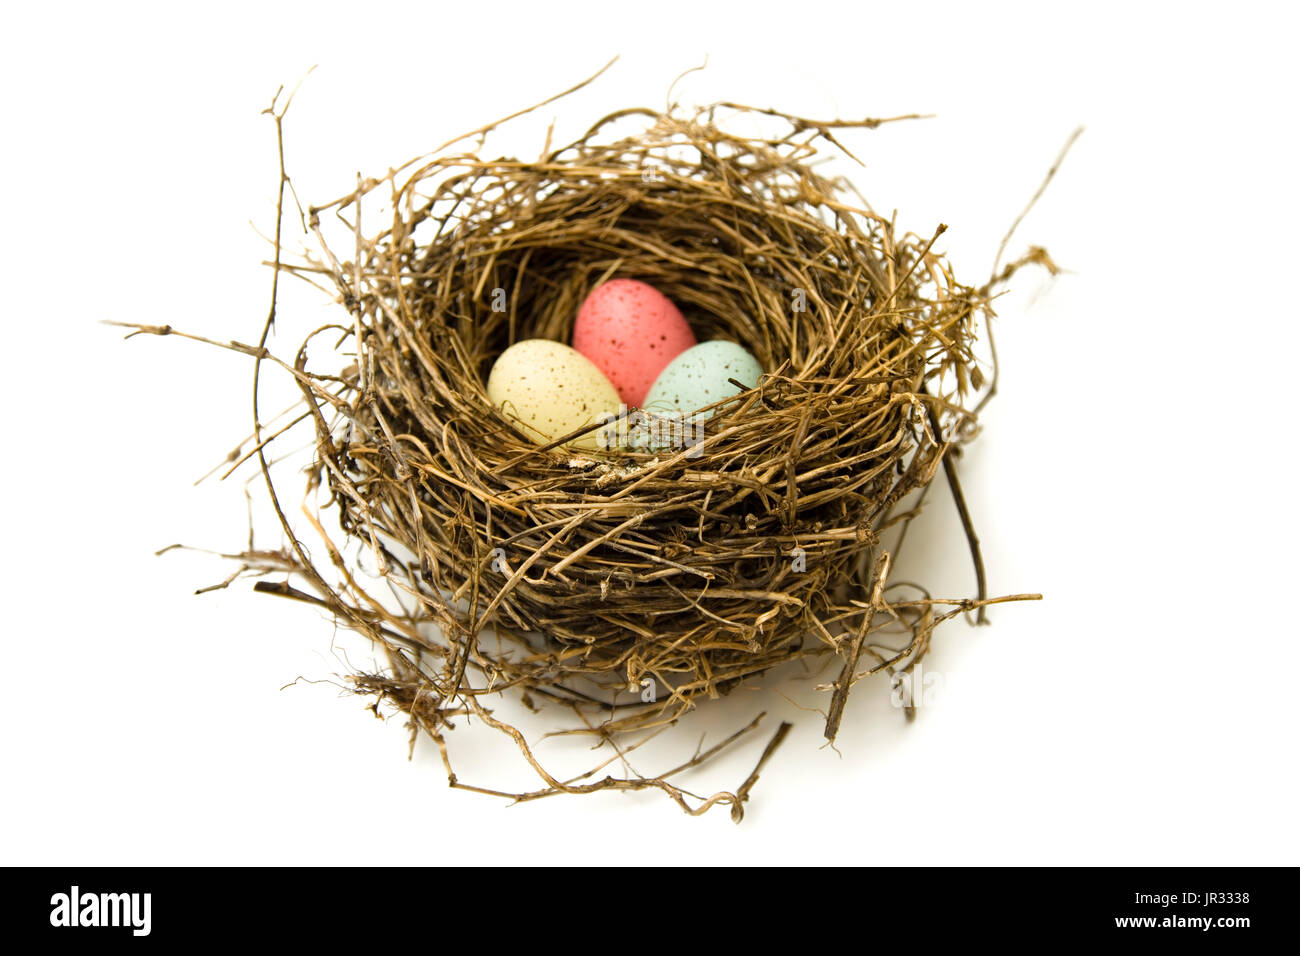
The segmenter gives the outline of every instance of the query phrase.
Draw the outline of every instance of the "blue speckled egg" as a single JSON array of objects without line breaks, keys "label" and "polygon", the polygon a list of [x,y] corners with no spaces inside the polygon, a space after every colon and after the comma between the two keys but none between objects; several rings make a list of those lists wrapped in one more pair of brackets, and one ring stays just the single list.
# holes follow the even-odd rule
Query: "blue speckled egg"
[{"label": "blue speckled egg", "polygon": [[690,421],[705,420],[717,409],[695,414],[699,409],[741,392],[729,379],[734,379],[748,388],[755,387],[764,370],[752,354],[739,345],[728,341],[714,340],[694,346],[681,353],[664,368],[651,387],[642,406],[647,411],[660,416],[675,415],[687,416]]}]

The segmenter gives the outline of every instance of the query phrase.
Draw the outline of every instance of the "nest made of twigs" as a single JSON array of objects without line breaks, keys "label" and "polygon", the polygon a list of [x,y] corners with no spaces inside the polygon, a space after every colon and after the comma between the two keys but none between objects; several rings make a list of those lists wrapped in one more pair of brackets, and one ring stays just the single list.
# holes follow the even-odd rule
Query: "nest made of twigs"
[{"label": "nest made of twigs", "polygon": [[[289,578],[257,587],[324,605],[387,652],[388,671],[353,676],[354,687],[394,705],[438,742],[455,786],[444,730],[463,714],[510,734],[544,783],[517,798],[614,788],[659,787],[692,812],[730,803],[737,819],[751,783],[693,803],[666,776],[563,782],[544,770],[520,732],[494,716],[485,698],[514,690],[590,713],[575,729],[605,737],[661,726],[777,665],[822,654],[838,657],[824,733],[833,741],[850,687],[865,674],[914,666],[940,620],[984,606],[983,580],[976,598],[940,606],[924,592],[894,593],[882,536],[915,514],[903,501],[928,486],[956,443],[973,435],[982,376],[973,347],[995,283],[975,287],[959,283],[929,236],[900,234],[845,183],[815,173],[812,162],[843,126],[875,127],[881,120],[824,123],[726,103],[698,111],[631,109],[603,118],[579,139],[527,161],[446,149],[308,212],[323,253],[315,262],[283,263],[277,231],[275,269],[331,280],[349,317],[340,323],[357,359],[342,369],[278,362],[297,379],[317,433],[310,482],[327,488],[345,536],[361,540],[405,600],[396,608],[369,595],[332,542],[328,557],[344,574],[331,584],[279,512],[292,544],[272,562],[244,556],[251,571],[290,570]],[[492,362],[508,345],[529,337],[569,342],[578,306],[595,287],[614,276],[645,280],[676,303],[700,340],[730,339],[753,351],[767,373],[706,423],[702,440],[689,449],[586,451],[526,439],[489,400],[484,385]],[[358,206],[381,185],[391,189],[392,224],[375,235],[362,235]],[[738,114],[783,126],[780,135],[755,139],[727,132],[724,117]],[[325,216],[355,223],[352,246],[335,254],[319,227]],[[273,358],[262,344],[245,348],[260,365]],[[257,421],[258,459],[268,437]]]}]

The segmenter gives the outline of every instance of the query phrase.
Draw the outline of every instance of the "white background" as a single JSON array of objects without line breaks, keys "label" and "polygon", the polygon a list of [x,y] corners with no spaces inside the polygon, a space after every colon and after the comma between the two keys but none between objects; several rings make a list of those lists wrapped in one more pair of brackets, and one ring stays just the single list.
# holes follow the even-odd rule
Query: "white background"
[{"label": "white background", "polygon": [[[0,56],[7,392],[0,723],[0,862],[48,864],[381,863],[1297,863],[1293,455],[1296,242],[1294,16],[1283,4],[1181,5],[691,4],[514,4],[390,7],[321,4],[122,9],[25,4],[8,11]],[[260,113],[278,86],[306,79],[287,121],[289,169],[303,202],[335,198],[355,181],[574,84],[618,53],[622,59],[591,88],[546,108],[510,149],[537,155],[544,124],[555,118],[558,141],[618,106],[661,106],[676,75],[710,58],[677,88],[685,104],[731,99],[822,118],[934,113],[936,118],[846,136],[865,164],[851,174],[873,204],[920,234],[950,224],[941,246],[969,282],[987,275],[998,241],[1076,125],[1088,128],[1009,251],[1043,243],[1068,272],[1054,281],[1027,272],[999,306],[1003,385],[962,468],[995,593],[1042,591],[1044,602],[995,608],[987,629],[955,621],[937,634],[931,664],[944,688],[909,726],[872,681],[855,689],[836,752],[821,747],[820,695],[778,682],[697,712],[684,737],[716,737],[766,707],[766,728],[731,757],[683,782],[702,792],[738,786],[779,717],[797,725],[762,777],[738,828],[721,809],[691,820],[658,794],[563,797],[521,806],[449,789],[433,748],[422,742],[408,763],[406,731],[325,682],[342,673],[345,638],[314,610],[252,593],[249,585],[195,597],[231,569],[215,556],[154,550],[174,542],[234,551],[245,544],[245,506],[240,479],[193,484],[249,431],[249,361],[174,338],[126,341],[100,319],[166,324],[223,339],[256,340],[270,290],[263,233],[271,228],[276,174],[273,125]],[[905,569],[950,594],[970,593],[970,566],[945,494],[934,495]],[[464,780],[532,785],[473,728],[460,728]],[[288,294],[306,319],[338,318],[337,308],[305,288]],[[279,546],[274,528],[261,523],[259,545]],[[526,726],[535,741],[550,725],[544,715]]]}]

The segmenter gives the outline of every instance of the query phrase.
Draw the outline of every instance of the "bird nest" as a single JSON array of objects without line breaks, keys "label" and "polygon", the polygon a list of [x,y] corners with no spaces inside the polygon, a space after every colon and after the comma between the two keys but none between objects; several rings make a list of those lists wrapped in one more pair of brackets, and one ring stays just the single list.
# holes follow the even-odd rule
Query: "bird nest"
[{"label": "bird nest", "polygon": [[[256,589],[316,603],[381,648],[386,666],[350,676],[351,688],[397,709],[437,742],[453,785],[492,792],[460,781],[451,767],[447,730],[462,720],[506,733],[542,782],[514,799],[609,789],[660,789],[692,814],[723,803],[738,820],[758,770],[738,789],[695,796],[668,774],[559,778],[547,771],[522,732],[494,713],[492,698],[514,693],[553,716],[555,727],[613,742],[680,722],[707,701],[792,661],[818,658],[826,671],[825,737],[834,740],[851,686],[870,673],[903,673],[923,656],[938,623],[988,604],[974,535],[951,467],[957,446],[976,432],[979,399],[990,390],[973,349],[996,288],[1021,262],[979,287],[959,282],[929,235],[902,234],[843,181],[818,175],[815,159],[843,150],[835,136],[843,126],[874,127],[883,121],[821,122],[728,103],[697,111],[630,109],[602,118],[575,142],[546,146],[538,159],[486,158],[453,144],[304,214],[320,248],[308,261],[286,262],[277,233],[275,271],[331,282],[341,309],[334,333],[333,363],[277,360],[265,344],[235,347],[292,375],[316,434],[308,484],[337,509],[337,533],[308,515],[328,547],[315,559],[280,507],[265,448],[279,436],[259,417],[253,445],[289,543],[280,553],[243,555],[243,570],[265,576]],[[484,384],[495,357],[522,338],[570,341],[575,315],[588,292],[614,276],[644,280],[674,301],[699,338],[741,342],[767,373],[723,406],[687,441],[592,451],[573,445],[577,432],[544,444],[522,435],[489,399]],[[915,516],[917,498],[946,467],[979,574],[978,595],[941,603],[919,587],[892,583],[886,535]],[[345,557],[347,541],[358,541],[399,600],[380,600]],[[358,207],[382,199],[392,211],[391,225],[365,236]],[[738,115],[779,130],[758,138],[727,131]],[[320,223],[352,223],[346,248],[327,241]],[[678,767],[696,766],[756,727],[757,721]],[[782,723],[762,754],[765,762],[789,728]],[[284,112],[272,107],[282,145]],[[1038,250],[1021,261],[1051,262]]]}]

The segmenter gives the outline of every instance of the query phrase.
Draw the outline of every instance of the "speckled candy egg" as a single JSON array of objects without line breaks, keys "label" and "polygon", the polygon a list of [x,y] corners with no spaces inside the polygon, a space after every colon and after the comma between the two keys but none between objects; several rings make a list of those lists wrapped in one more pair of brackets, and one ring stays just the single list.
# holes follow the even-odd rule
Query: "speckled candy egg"
[{"label": "speckled candy egg", "polygon": [[[518,342],[505,350],[493,365],[486,385],[489,398],[523,435],[542,443],[551,441],[586,425],[600,422],[602,415],[618,416],[620,401],[618,392],[600,370],[588,359],[567,345],[550,340],[532,339]],[[601,449],[602,431],[597,429],[570,443],[576,448]]]},{"label": "speckled candy egg", "polygon": [[763,370],[752,354],[737,344],[719,340],[699,344],[681,353],[661,373],[651,387],[643,404],[643,409],[658,415],[689,415],[692,421],[708,419],[716,410],[694,415],[690,413],[741,391],[728,380],[735,379],[749,388],[756,386]]},{"label": "speckled candy egg", "polygon": [[641,405],[652,384],[667,365],[680,354],[697,343],[694,334],[676,306],[659,291],[646,283],[630,279],[612,279],[593,290],[583,303],[576,317],[573,335],[574,348],[591,360],[612,382],[625,404],[632,408]]}]

